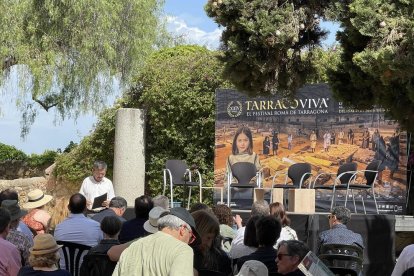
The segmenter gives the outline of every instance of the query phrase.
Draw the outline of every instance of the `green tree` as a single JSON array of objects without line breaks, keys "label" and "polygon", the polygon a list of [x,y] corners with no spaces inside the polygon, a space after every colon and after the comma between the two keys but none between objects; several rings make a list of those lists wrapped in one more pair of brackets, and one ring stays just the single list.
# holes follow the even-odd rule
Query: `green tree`
[{"label": "green tree", "polygon": [[111,165],[113,161],[114,127],[116,109],[120,107],[141,108],[145,109],[147,118],[146,133],[146,164],[148,191],[153,195],[162,192],[162,170],[167,159],[185,159],[189,165],[197,164],[205,177],[204,181],[209,185],[213,185],[213,175],[215,111],[214,94],[216,88],[227,86],[221,78],[223,66],[216,57],[220,54],[198,46],[179,46],[158,51],[151,56],[144,67],[136,77],[134,86],[126,96],[118,102],[116,106],[103,112],[100,117],[95,130],[92,134],[81,141],[80,145],[67,154],[62,154],[57,163],[58,173],[63,178],[79,181],[88,173],[93,160],[98,158],[106,161]]},{"label": "green tree", "polygon": [[223,48],[224,52],[223,60],[225,64],[224,74],[238,89],[252,95],[278,94],[282,96],[292,96],[298,88],[304,84],[308,75],[314,73],[313,56],[314,51],[326,34],[319,26],[320,17],[324,15],[324,11],[330,1],[299,1],[295,0],[285,1],[263,0],[209,0],[205,7],[207,14],[219,24],[225,28],[222,35]]},{"label": "green tree", "polygon": [[342,30],[338,33],[338,37],[343,49],[339,66],[334,70],[330,71],[329,78],[336,97],[343,101],[345,105],[351,106],[355,108],[366,109],[375,106],[382,106],[390,116],[395,119],[406,129],[412,131],[414,127],[411,123],[414,119],[414,39],[413,30],[414,22],[413,18],[414,2],[405,0],[392,1],[380,0],[355,0],[350,3],[346,2],[337,2],[337,8],[341,11],[340,16]]},{"label": "green tree", "polygon": [[22,111],[23,126],[22,131],[23,137],[29,130],[30,125],[35,119],[39,107],[48,110],[54,107],[59,118],[77,117],[80,113],[100,111],[106,103],[107,96],[112,93],[114,78],[119,79],[123,85],[129,85],[133,75],[140,68],[156,42],[163,41],[156,35],[165,34],[159,21],[160,10],[163,0],[95,0],[91,1],[45,0],[1,0],[0,5],[0,57],[4,58],[3,68],[3,80],[12,68],[17,67],[23,88],[19,95],[15,95],[16,91],[11,91]]}]

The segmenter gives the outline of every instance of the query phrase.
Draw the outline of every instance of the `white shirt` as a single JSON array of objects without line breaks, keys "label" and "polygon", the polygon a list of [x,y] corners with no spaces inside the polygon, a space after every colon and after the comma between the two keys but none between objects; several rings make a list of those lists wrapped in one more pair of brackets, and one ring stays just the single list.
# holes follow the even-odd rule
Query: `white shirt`
[{"label": "white shirt", "polygon": [[414,244],[412,244],[405,247],[398,258],[397,262],[395,266],[391,276],[401,276],[403,272],[412,267],[414,267]]},{"label": "white shirt", "polygon": [[244,227],[237,229],[236,237],[232,240],[231,247],[229,254],[232,259],[237,259],[244,256],[248,255],[256,251],[258,249],[257,248],[244,245],[244,239],[245,227]]},{"label": "white shirt", "polygon": [[274,247],[277,251],[278,247],[278,246],[281,241],[294,240],[298,240],[298,238],[295,230],[294,230],[288,226],[283,226],[280,233],[280,236],[276,242],[276,243],[274,246]]},{"label": "white shirt", "polygon": [[104,194],[107,193],[107,200],[111,200],[115,196],[112,181],[105,177],[99,182],[96,181],[93,176],[88,176],[90,177],[85,178],[81,186],[79,193],[80,193],[85,196],[86,200],[91,201],[92,205],[88,205],[88,209],[90,209],[93,205],[93,202],[95,198]]}]

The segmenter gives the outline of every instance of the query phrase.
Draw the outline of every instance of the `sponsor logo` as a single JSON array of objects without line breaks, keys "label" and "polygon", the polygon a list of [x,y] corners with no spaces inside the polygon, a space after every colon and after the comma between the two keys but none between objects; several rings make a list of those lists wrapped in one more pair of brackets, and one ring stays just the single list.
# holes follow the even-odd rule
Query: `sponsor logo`
[{"label": "sponsor logo", "polygon": [[242,112],[242,105],[240,101],[232,101],[228,104],[227,108],[227,112],[230,117],[234,118],[240,116]]}]

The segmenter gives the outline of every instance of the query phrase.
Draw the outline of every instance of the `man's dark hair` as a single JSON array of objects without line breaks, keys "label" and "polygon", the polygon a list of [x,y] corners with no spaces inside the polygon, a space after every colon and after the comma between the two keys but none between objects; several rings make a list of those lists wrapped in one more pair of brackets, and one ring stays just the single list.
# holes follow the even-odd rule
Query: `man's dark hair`
[{"label": "man's dark hair", "polygon": [[17,191],[16,191],[12,189],[8,188],[0,192],[0,206],[3,200],[14,200],[18,201],[18,195]]},{"label": "man's dark hair", "polygon": [[276,242],[280,235],[281,229],[281,225],[280,221],[275,218],[274,216],[269,215],[267,216],[261,217],[256,223],[256,235],[259,246],[273,246]]},{"label": "man's dark hair", "polygon": [[68,207],[70,212],[73,214],[79,214],[84,212],[86,208],[86,199],[83,195],[79,193],[74,193],[70,198]]},{"label": "man's dark hair", "polygon": [[336,219],[345,225],[347,224],[351,217],[351,213],[349,209],[343,206],[337,206],[336,208],[335,206],[331,212],[331,213],[336,216]]},{"label": "man's dark hair", "polygon": [[192,204],[189,211],[190,213],[194,213],[192,212],[203,210],[209,212],[211,215],[212,211],[211,208],[206,204],[198,202],[193,204]]},{"label": "man's dark hair", "polygon": [[151,197],[146,195],[143,195],[135,199],[135,212],[136,218],[139,218],[148,219],[149,213],[153,206],[152,198]]},{"label": "man's dark hair", "polygon": [[125,208],[126,210],[127,206],[127,201],[122,197],[117,196],[117,197],[112,198],[109,204],[109,207],[120,208]]},{"label": "man's dark hair", "polygon": [[11,217],[10,213],[6,208],[0,207],[0,233],[3,233],[7,227],[10,223],[11,221]]},{"label": "man's dark hair", "polygon": [[251,217],[250,217],[246,225],[244,237],[244,245],[252,247],[257,247],[260,245],[259,244],[256,237],[256,227],[255,225],[260,216],[253,216]]},{"label": "man's dark hair", "polygon": [[298,256],[300,260],[301,261],[306,255],[310,250],[309,249],[306,244],[301,241],[297,240],[290,240],[284,241],[286,240],[282,241],[281,241],[278,246],[279,247],[283,245],[285,246],[287,250],[287,254],[288,254],[291,256]]},{"label": "man's dark hair", "polygon": [[116,216],[105,216],[101,222],[100,227],[103,232],[104,233],[111,237],[112,237],[119,233],[121,229],[122,225],[122,223],[118,217]]}]

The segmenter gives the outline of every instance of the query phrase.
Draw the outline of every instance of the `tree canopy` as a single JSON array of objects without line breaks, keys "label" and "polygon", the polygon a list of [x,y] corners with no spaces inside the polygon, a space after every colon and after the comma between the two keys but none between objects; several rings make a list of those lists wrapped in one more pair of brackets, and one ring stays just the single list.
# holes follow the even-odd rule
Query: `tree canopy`
[{"label": "tree canopy", "polygon": [[[214,97],[216,89],[227,85],[222,78],[223,66],[217,58],[219,54],[198,46],[180,46],[161,50],[151,55],[146,64],[136,77],[133,88],[112,108],[105,110],[100,116],[95,131],[89,136],[84,138],[78,146],[67,153],[61,155],[57,163],[57,172],[58,176],[71,181],[81,180],[88,172],[94,159],[106,160],[108,164],[113,164],[113,153],[115,129],[115,114],[117,109],[121,107],[130,108],[141,108],[146,110],[146,164],[147,182],[149,186],[148,193],[155,195],[162,191],[162,170],[167,159],[180,159],[187,160],[189,165],[195,164],[200,167],[205,177],[202,181],[211,185],[213,181],[213,168],[214,148],[215,106]],[[109,175],[113,171],[109,167]]]},{"label": "tree canopy", "polygon": [[251,95],[278,94],[282,96],[290,96],[305,83],[308,76],[314,72],[313,55],[315,50],[327,33],[319,27],[320,18],[324,15],[324,11],[328,1],[295,1],[254,0],[250,1],[236,0],[209,0],[205,7],[207,14],[219,24],[225,28],[222,35],[222,47],[224,51],[225,74],[238,90],[246,92]]},{"label": "tree canopy", "polygon": [[[225,75],[239,90],[255,95],[277,94],[281,96],[290,96],[306,82],[326,79],[330,83],[336,98],[348,106],[358,109],[368,109],[374,106],[380,106],[406,129],[414,131],[414,126],[409,124],[414,118],[414,91],[413,86],[414,68],[414,16],[414,2],[406,0],[395,0],[313,1],[289,0],[285,1],[263,0],[209,0],[205,7],[207,14],[223,27],[222,46],[224,53]],[[341,24],[341,28],[337,35],[342,52],[338,61],[334,55],[334,67],[329,62],[325,64],[329,72],[326,77],[321,77],[320,64],[320,48],[317,47],[325,33],[319,25],[321,19],[335,20]]]},{"label": "tree canopy", "polygon": [[2,0],[0,4],[0,57],[4,60],[2,68],[2,79],[7,78],[14,66],[19,68],[19,78],[24,88],[20,95],[12,95],[17,91],[11,91],[9,96],[15,97],[23,113],[23,122],[22,135],[26,134],[35,118],[38,107],[48,110],[54,106],[60,118],[75,117],[85,111],[97,112],[105,105],[107,96],[112,93],[114,76],[124,84],[130,83],[132,76],[143,63],[147,55],[151,52],[159,34],[159,12],[162,4],[162,0],[94,0],[90,1],[46,0]]}]

